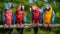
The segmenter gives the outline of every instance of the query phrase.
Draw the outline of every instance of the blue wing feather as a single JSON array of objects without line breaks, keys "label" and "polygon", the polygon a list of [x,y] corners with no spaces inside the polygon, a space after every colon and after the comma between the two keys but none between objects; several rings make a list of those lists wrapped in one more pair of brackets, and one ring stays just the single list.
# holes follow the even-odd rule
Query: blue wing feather
[{"label": "blue wing feather", "polygon": [[12,17],[12,24],[15,24],[15,16],[13,12]]},{"label": "blue wing feather", "polygon": [[24,16],[23,24],[24,23],[25,25],[26,21],[26,16]]},{"label": "blue wing feather", "polygon": [[52,13],[51,24],[54,24],[54,20],[55,16],[54,15],[54,10]]}]

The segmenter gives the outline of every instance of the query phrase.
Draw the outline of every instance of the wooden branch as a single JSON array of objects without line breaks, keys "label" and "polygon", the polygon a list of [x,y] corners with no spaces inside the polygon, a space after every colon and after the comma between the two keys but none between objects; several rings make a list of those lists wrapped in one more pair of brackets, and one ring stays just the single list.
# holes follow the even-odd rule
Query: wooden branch
[{"label": "wooden branch", "polygon": [[[37,27],[31,24],[23,24],[19,26],[21,27],[19,28],[28,28]],[[53,24],[55,25],[50,24],[49,27],[54,28],[60,28],[60,24]],[[17,28],[16,23],[15,25],[11,25],[12,27],[10,28]],[[42,24],[38,24],[38,28],[39,27],[43,26]],[[0,25],[0,28],[4,28],[4,25]],[[49,25],[45,24],[44,25],[44,27],[47,27]],[[8,26],[8,28],[9,28],[9,27]]]}]

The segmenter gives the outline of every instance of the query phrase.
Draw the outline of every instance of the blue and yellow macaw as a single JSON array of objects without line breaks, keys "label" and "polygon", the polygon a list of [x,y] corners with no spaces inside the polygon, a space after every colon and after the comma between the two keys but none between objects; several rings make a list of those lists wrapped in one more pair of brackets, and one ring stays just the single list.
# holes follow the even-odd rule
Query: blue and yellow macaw
[{"label": "blue and yellow macaw", "polygon": [[[45,11],[44,13],[44,8],[43,5],[40,9],[41,13],[40,16],[40,20],[42,23],[44,15]],[[50,23],[51,21],[51,24],[54,24],[54,20],[55,16],[54,14],[55,14],[53,10],[52,11]]]},{"label": "blue and yellow macaw", "polygon": [[54,24],[54,11],[53,11],[51,6],[45,6],[44,9],[43,20],[44,23],[49,24]]},{"label": "blue and yellow macaw", "polygon": [[[49,5],[47,5],[43,7],[43,13],[44,11],[43,18],[43,23],[48,25],[48,27],[46,29],[45,27],[44,34],[50,34],[50,31],[51,27],[50,29],[49,24],[54,24],[54,17],[55,19],[54,15],[54,11],[53,11],[51,6]],[[46,32],[46,30],[47,30],[47,31]]]}]

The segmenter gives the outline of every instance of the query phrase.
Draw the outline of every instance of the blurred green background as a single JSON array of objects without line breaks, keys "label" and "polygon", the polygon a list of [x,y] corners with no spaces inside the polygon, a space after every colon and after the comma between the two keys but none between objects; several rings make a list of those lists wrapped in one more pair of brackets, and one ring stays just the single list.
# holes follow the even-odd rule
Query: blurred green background
[{"label": "blurred green background", "polygon": [[[14,3],[15,7],[14,5],[13,11],[15,14],[16,8],[17,6],[22,3],[25,5],[26,16],[27,18],[27,23],[31,23],[32,21],[31,22],[31,17],[29,15],[31,14],[29,10],[29,5],[32,4],[36,5],[40,8],[43,4],[50,4],[55,12],[55,23],[54,21],[55,24],[58,23],[60,24],[60,0],[49,0],[45,1],[43,0],[39,0],[37,1],[33,0],[33,2],[29,2],[29,0],[10,0],[10,2]],[[4,7],[4,3],[8,0],[0,0],[0,24],[3,24],[2,18],[2,14]],[[53,27],[50,34],[60,34],[60,29],[58,28],[54,28],[53,30]],[[27,29],[25,29],[24,32],[24,34],[33,34],[33,29],[31,28]],[[38,34],[44,34],[44,31],[39,28]],[[0,29],[0,34],[5,34],[4,29]],[[13,29],[13,34],[17,34],[17,33],[16,29]]]}]

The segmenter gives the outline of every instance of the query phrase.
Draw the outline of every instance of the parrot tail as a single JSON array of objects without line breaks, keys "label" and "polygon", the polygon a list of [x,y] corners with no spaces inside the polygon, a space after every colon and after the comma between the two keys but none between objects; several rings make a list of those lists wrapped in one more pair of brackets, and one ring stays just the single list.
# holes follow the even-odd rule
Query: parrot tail
[{"label": "parrot tail", "polygon": [[38,27],[34,27],[34,34],[38,34]]},{"label": "parrot tail", "polygon": [[44,34],[50,34],[51,28],[51,26],[50,28],[48,24],[48,27],[44,29]]}]

